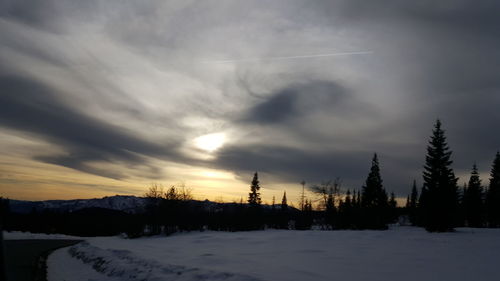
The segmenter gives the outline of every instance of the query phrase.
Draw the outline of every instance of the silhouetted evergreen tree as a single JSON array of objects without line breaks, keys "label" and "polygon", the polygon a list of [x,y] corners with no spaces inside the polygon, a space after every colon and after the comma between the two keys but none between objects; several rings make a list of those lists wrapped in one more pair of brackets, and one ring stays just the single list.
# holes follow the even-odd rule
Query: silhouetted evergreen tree
[{"label": "silhouetted evergreen tree", "polygon": [[286,193],[286,192],[285,190],[282,198],[281,207],[282,210],[287,210],[288,208]]},{"label": "silhouetted evergreen tree", "polygon": [[416,225],[417,223],[417,207],[418,193],[416,183],[416,182],[414,179],[412,188],[410,198],[409,196],[408,209],[409,219],[412,225]]},{"label": "silhouetted evergreen tree", "polygon": [[450,158],[452,153],[449,148],[446,142],[446,138],[442,129],[440,120],[437,120],[427,150],[426,162],[423,174],[424,183],[420,200],[420,204],[423,226],[429,231],[436,231],[440,232],[447,231],[452,231],[456,223],[458,202],[457,187],[457,179],[451,167],[452,162]]},{"label": "silhouetted evergreen tree", "polygon": [[486,202],[487,206],[487,210],[488,226],[493,227],[500,227],[500,152],[497,152],[495,158],[493,162],[491,171],[490,175],[490,179],[489,188],[487,194],[487,198]]},{"label": "silhouetted evergreen tree", "polygon": [[464,192],[463,201],[465,216],[466,225],[470,227],[483,227],[483,189],[481,185],[481,181],[479,175],[476,164],[474,164],[471,173],[468,185]]},{"label": "silhouetted evergreen tree", "polygon": [[256,171],[255,173],[252,180],[250,190],[251,188],[251,190],[249,194],[248,202],[252,208],[253,207],[259,206],[261,205],[261,201],[260,192],[259,193],[260,187],[258,178],[258,174]]},{"label": "silhouetted evergreen tree", "polygon": [[265,222],[265,218],[263,215],[264,211],[261,207],[260,187],[258,178],[258,174],[256,171],[251,182],[250,191],[248,199],[249,204],[245,215],[242,219],[245,223],[244,228],[247,230],[251,230],[260,229],[264,228]]},{"label": "silhouetted evergreen tree", "polygon": [[396,201],[394,192],[391,192],[390,198],[388,203],[389,207],[388,212],[389,218],[388,216],[389,222],[393,223],[397,221],[398,216],[397,207],[397,201]]},{"label": "silhouetted evergreen tree", "polygon": [[375,153],[372,160],[372,165],[365,184],[361,197],[361,205],[363,209],[363,220],[362,227],[372,229],[383,229],[387,227],[386,225],[389,219],[387,213],[388,207],[387,194],[383,187],[382,182],[377,154]]},{"label": "silhouetted evergreen tree", "polygon": [[299,212],[298,216],[296,217],[295,224],[295,228],[298,230],[306,230],[310,229],[313,223],[313,216],[312,203],[310,200],[306,199],[304,201],[303,210]]},{"label": "silhouetted evergreen tree", "polygon": [[354,208],[357,204],[356,194],[357,194],[355,190],[352,191],[351,203]]},{"label": "silhouetted evergreen tree", "polygon": [[330,226],[330,227],[335,228],[335,222],[336,210],[333,193],[329,193],[327,197],[325,209],[325,223]]},{"label": "silhouetted evergreen tree", "polygon": [[286,191],[284,191],[283,196],[281,202],[280,211],[278,215],[278,219],[277,226],[275,227],[282,229],[288,229],[289,214],[289,210],[287,200]]},{"label": "silhouetted evergreen tree", "polygon": [[351,194],[350,190],[347,190],[345,198],[339,205],[339,217],[338,228],[342,228],[343,229],[348,228],[352,228],[355,224],[353,213],[355,201],[355,192],[352,193],[354,194],[351,198]]},{"label": "silhouetted evergreen tree", "polygon": [[466,222],[466,213],[465,198],[465,194],[467,194],[467,183],[464,182],[462,188],[458,188],[458,202],[457,221],[459,222],[457,225],[465,226]]}]

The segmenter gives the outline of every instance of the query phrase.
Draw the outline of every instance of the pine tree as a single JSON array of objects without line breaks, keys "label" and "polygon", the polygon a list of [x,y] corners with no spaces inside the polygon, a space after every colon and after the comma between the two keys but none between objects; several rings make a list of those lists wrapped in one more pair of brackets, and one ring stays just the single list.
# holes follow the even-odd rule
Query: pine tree
[{"label": "pine tree", "polygon": [[380,171],[377,154],[375,153],[372,160],[372,164],[369,175],[367,177],[365,186],[363,186],[363,192],[361,196],[361,202],[363,207],[376,207],[384,205],[387,201],[387,195],[383,189],[382,180],[380,175]]},{"label": "pine tree", "polygon": [[397,205],[397,201],[396,201],[394,192],[391,192],[391,194],[390,198],[388,202],[389,208],[389,222],[393,223],[397,221],[398,217]]},{"label": "pine tree", "polygon": [[329,193],[331,194],[328,194],[326,204],[326,211],[329,212],[334,212],[335,210],[335,206],[333,194]]},{"label": "pine tree", "polygon": [[413,182],[413,184],[411,194],[409,198],[409,204],[408,208],[409,218],[412,225],[416,225],[417,223],[417,207],[418,193],[415,179]]},{"label": "pine tree", "polygon": [[356,193],[356,192],[353,188],[351,203],[354,208],[357,204]]},{"label": "pine tree", "polygon": [[497,152],[493,163],[490,175],[490,180],[486,203],[487,203],[487,209],[488,225],[491,227],[500,227],[500,152]]},{"label": "pine tree", "polygon": [[312,202],[311,200],[307,200],[306,198],[304,208],[305,213],[306,212],[311,212],[313,211]]},{"label": "pine tree", "polygon": [[442,129],[440,120],[437,120],[427,150],[426,162],[423,174],[424,183],[420,200],[422,211],[422,222],[425,228],[429,231],[436,231],[441,232],[448,231],[452,231],[456,223],[458,202],[457,185],[457,179],[451,167],[452,162],[451,157],[451,152],[446,142],[446,138]]},{"label": "pine tree", "polygon": [[383,187],[382,182],[377,154],[375,153],[372,160],[372,165],[368,176],[364,187],[363,185],[363,191],[361,197],[361,205],[365,213],[365,220],[364,224],[366,228],[372,228],[377,229],[386,228],[386,224],[389,220],[387,212],[388,210],[387,194]]},{"label": "pine tree", "polygon": [[347,190],[346,195],[345,202],[343,203],[347,206],[351,207],[352,205],[351,194],[350,190]]},{"label": "pine tree", "polygon": [[258,173],[256,172],[255,171],[251,184],[251,190],[249,194],[248,202],[252,208],[253,207],[260,206],[261,204],[261,199],[259,191],[260,189],[258,177]]},{"label": "pine tree", "polygon": [[483,227],[483,189],[481,185],[481,181],[479,175],[476,164],[474,164],[471,173],[468,185],[464,192],[463,202],[465,214],[465,219],[468,227]]},{"label": "pine tree", "polygon": [[288,206],[287,201],[286,192],[285,190],[282,198],[281,206],[281,210],[287,210]]},{"label": "pine tree", "polygon": [[391,208],[395,208],[397,207],[397,203],[396,201],[394,192],[391,192],[390,198],[389,201],[389,205]]},{"label": "pine tree", "polygon": [[334,201],[334,196],[332,192],[329,192],[327,196],[326,202],[325,205],[325,220],[326,224],[333,228],[335,227],[335,223],[336,209]]},{"label": "pine tree", "polygon": [[414,179],[411,193],[410,202],[410,208],[416,209],[417,205],[418,196],[418,192],[416,184],[416,182]]},{"label": "pine tree", "polygon": [[356,205],[357,207],[361,207],[361,193],[358,189],[357,194]]}]

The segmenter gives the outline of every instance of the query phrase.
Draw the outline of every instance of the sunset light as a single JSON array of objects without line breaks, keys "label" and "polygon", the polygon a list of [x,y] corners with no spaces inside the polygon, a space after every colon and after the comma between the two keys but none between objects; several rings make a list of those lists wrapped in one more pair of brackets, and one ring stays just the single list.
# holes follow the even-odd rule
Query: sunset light
[{"label": "sunset light", "polygon": [[209,134],[198,137],[194,140],[195,146],[200,149],[209,152],[213,152],[218,149],[222,147],[224,145],[226,138],[224,133],[212,133],[214,134]]}]

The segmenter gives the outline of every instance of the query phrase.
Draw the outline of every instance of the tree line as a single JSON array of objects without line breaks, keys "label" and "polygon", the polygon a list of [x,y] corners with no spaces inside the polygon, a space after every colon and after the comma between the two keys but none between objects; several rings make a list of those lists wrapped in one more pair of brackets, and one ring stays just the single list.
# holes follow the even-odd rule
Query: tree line
[{"label": "tree line", "polygon": [[421,226],[432,232],[452,231],[456,227],[462,226],[475,227],[500,227],[500,152],[496,153],[491,169],[488,187],[483,186],[479,176],[477,165],[473,163],[468,183],[460,189],[457,184],[458,179],[451,167],[452,162],[451,158],[452,152],[448,146],[441,122],[437,120],[427,148],[427,153],[423,176],[423,184],[419,194],[415,181],[410,194],[407,198],[406,209],[410,220],[413,225]]},{"label": "tree line", "polygon": [[456,227],[462,226],[477,227],[500,227],[500,152],[496,154],[492,167],[488,187],[483,186],[480,179],[477,166],[473,164],[468,184],[460,189],[457,184],[458,179],[452,170],[451,150],[448,146],[441,122],[437,120],[428,144],[423,173],[423,186],[418,188],[415,180],[405,206],[398,208],[394,193],[388,193],[383,184],[378,156],[375,152],[371,161],[371,166],[363,186],[359,190],[351,189],[343,191],[341,179],[331,180],[307,187],[316,197],[315,203],[305,196],[306,184],[302,182],[302,191],[297,209],[289,201],[285,190],[279,204],[273,196],[272,205],[263,204],[260,191],[261,187],[258,173],[254,172],[246,202],[220,203],[194,200],[190,190],[182,185],[172,186],[164,190],[160,185],[152,185],[144,195],[147,201],[144,212],[132,214],[118,211],[101,209],[86,209],[70,213],[45,210],[41,212],[34,211],[29,214],[17,214],[9,213],[8,200],[0,200],[0,210],[5,229],[52,233],[63,233],[82,236],[127,234],[130,238],[146,235],[170,234],[181,231],[207,230],[228,231],[258,230],[268,228],[306,230],[311,228],[328,230],[343,229],[387,229],[389,224],[395,223],[399,219],[407,217],[412,225],[423,227],[432,232],[452,231]]}]

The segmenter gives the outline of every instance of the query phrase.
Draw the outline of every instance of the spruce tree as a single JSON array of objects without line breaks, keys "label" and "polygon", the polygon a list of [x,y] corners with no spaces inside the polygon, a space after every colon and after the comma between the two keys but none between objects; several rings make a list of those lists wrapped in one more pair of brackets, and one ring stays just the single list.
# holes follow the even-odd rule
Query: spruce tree
[{"label": "spruce tree", "polygon": [[357,207],[361,207],[361,193],[358,189],[357,193],[356,204]]},{"label": "spruce tree", "polygon": [[378,157],[376,153],[375,153],[372,160],[372,165],[368,177],[367,177],[365,186],[363,186],[363,192],[361,196],[361,202],[363,207],[376,207],[384,205],[387,201],[387,194],[386,194],[382,184],[382,179],[380,175],[380,170],[379,166]]},{"label": "spruce tree", "polygon": [[347,190],[346,195],[345,201],[344,204],[350,207],[352,206],[351,194],[350,190]]},{"label": "spruce tree", "polygon": [[365,216],[364,227],[374,229],[379,229],[386,228],[386,223],[390,220],[388,217],[388,209],[387,194],[383,187],[382,182],[377,154],[375,153],[372,160],[372,165],[365,184],[362,189],[363,191],[361,197],[361,206],[363,209]]},{"label": "spruce tree", "polygon": [[352,194],[351,203],[353,207],[357,205],[356,194],[356,192],[353,188]]},{"label": "spruce tree", "polygon": [[416,184],[416,182],[414,179],[411,193],[410,202],[410,208],[416,209],[417,205],[418,196],[418,192]]},{"label": "spruce tree", "polygon": [[286,192],[285,190],[282,198],[281,206],[281,210],[287,210],[288,206],[287,201]]},{"label": "spruce tree", "polygon": [[483,189],[481,185],[481,181],[479,175],[476,164],[474,164],[471,173],[468,185],[464,193],[463,201],[465,214],[465,219],[468,227],[483,227]]},{"label": "spruce tree", "polygon": [[397,221],[398,217],[397,206],[397,201],[396,201],[394,192],[391,192],[390,198],[388,202],[389,210],[389,222],[393,223]]},{"label": "spruce tree", "polygon": [[255,172],[251,184],[251,190],[249,194],[248,203],[249,203],[251,207],[256,207],[261,205],[261,199],[259,191],[260,189],[258,177],[258,174],[259,173]]},{"label": "spruce tree", "polygon": [[423,174],[424,183],[420,200],[422,211],[423,226],[429,231],[434,232],[452,231],[456,223],[458,202],[457,185],[457,179],[451,167],[452,161],[450,158],[452,153],[447,145],[446,138],[442,129],[440,120],[437,120],[427,150],[426,161]]},{"label": "spruce tree", "polygon": [[279,212],[278,217],[277,227],[281,229],[288,229],[288,223],[289,219],[287,198],[286,193],[286,191],[284,191],[282,199],[280,208],[281,212]]},{"label": "spruce tree", "polygon": [[416,184],[416,182],[414,179],[413,184],[411,194],[409,198],[409,204],[408,208],[409,218],[412,225],[416,225],[417,223],[417,208],[418,192]]},{"label": "spruce tree", "polygon": [[500,152],[497,152],[493,163],[490,175],[490,179],[489,188],[487,194],[487,211],[488,223],[489,227],[500,227]]}]

